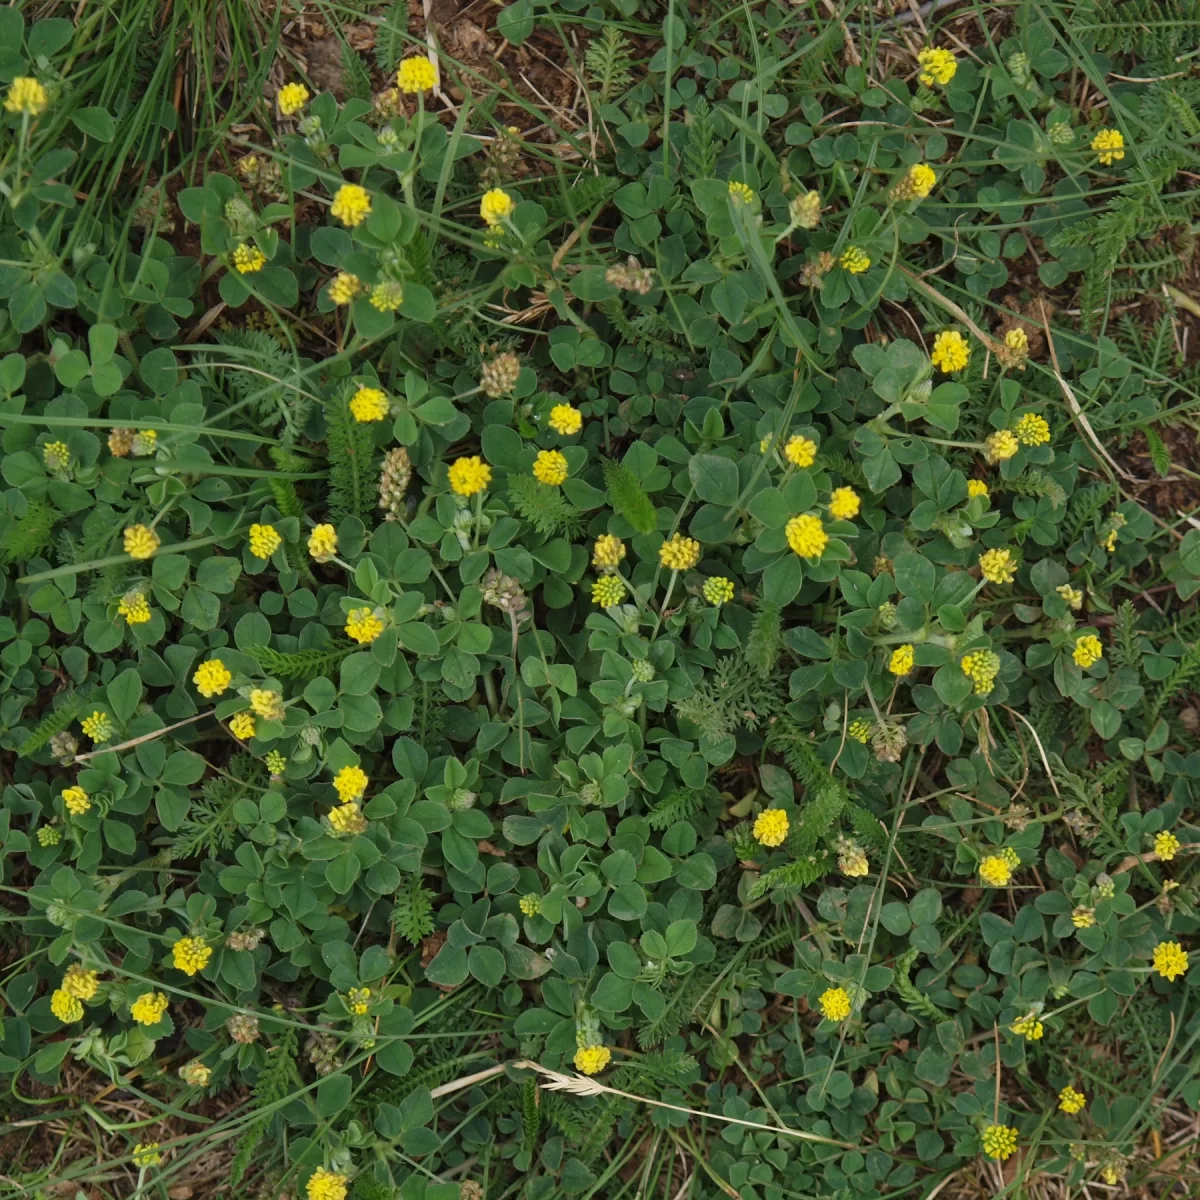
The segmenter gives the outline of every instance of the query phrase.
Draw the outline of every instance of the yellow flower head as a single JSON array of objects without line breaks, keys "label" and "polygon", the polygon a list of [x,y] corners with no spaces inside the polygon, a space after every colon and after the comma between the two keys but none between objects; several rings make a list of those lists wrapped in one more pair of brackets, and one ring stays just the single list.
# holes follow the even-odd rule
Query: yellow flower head
[{"label": "yellow flower head", "polygon": [[159,1143],[155,1142],[145,1143],[136,1143],[132,1155],[134,1164],[140,1168],[145,1168],[157,1165],[163,1161],[159,1150]]},{"label": "yellow flower head", "polygon": [[1010,328],[1005,334],[1004,339],[1005,346],[1017,356],[1022,356],[1028,354],[1028,337],[1024,329],[1020,327]]},{"label": "yellow flower head", "polygon": [[1077,638],[1073,652],[1073,659],[1076,664],[1083,669],[1087,669],[1103,658],[1103,646],[1098,637],[1094,635],[1084,635]]},{"label": "yellow flower head", "polygon": [[184,937],[176,942],[172,948],[173,966],[192,977],[204,968],[212,954],[212,950],[202,938]]},{"label": "yellow flower head", "polygon": [[915,663],[915,656],[914,645],[905,643],[897,647],[892,653],[889,660],[888,669],[891,673],[899,677],[905,676],[913,670]]},{"label": "yellow flower head", "polygon": [[621,603],[626,595],[626,587],[618,575],[605,575],[592,584],[592,599],[593,603],[603,608],[608,608]]},{"label": "yellow flower head", "polygon": [[854,246],[849,246],[842,254],[839,260],[839,265],[850,274],[859,274],[865,272],[871,265],[871,259],[861,248]]},{"label": "yellow flower head", "polygon": [[237,246],[233,253],[233,263],[237,271],[242,274],[259,272],[268,261],[265,255],[259,248],[243,243]]},{"label": "yellow flower head", "polygon": [[1021,444],[1035,447],[1049,442],[1051,438],[1051,432],[1049,424],[1043,417],[1035,414],[1027,414],[1018,419],[1013,428],[1013,432]]},{"label": "yellow flower head", "polygon": [[38,115],[47,108],[48,100],[46,90],[36,78],[19,76],[12,80],[4,104],[5,110],[11,113],[20,113],[32,116]]},{"label": "yellow flower head", "polygon": [[281,776],[286,768],[288,759],[282,753],[277,750],[271,750],[266,755],[264,761],[268,769],[273,776]]},{"label": "yellow flower head", "polygon": [[533,475],[540,482],[547,485],[558,486],[564,482],[568,475],[568,464],[564,455],[555,450],[543,450],[538,453],[533,466]]},{"label": "yellow flower head", "polygon": [[910,167],[906,181],[908,190],[914,198],[923,199],[930,195],[937,181],[936,173],[931,167],[924,163],[918,163]]},{"label": "yellow flower head", "polygon": [[351,610],[347,616],[345,631],[350,638],[361,644],[370,644],[382,633],[385,627],[383,620],[372,609],[365,607],[359,607]]},{"label": "yellow flower head", "polygon": [[488,226],[493,227],[499,226],[513,214],[516,206],[515,201],[503,189],[495,188],[485,193],[480,202],[480,215],[482,219]]},{"label": "yellow flower head", "polygon": [[82,720],[81,725],[82,731],[96,743],[104,742],[110,739],[114,732],[114,727],[110,716],[105,712],[96,709],[89,717]]},{"label": "yellow flower head", "polygon": [[660,565],[673,570],[687,570],[695,566],[700,559],[701,547],[697,540],[676,533],[659,547]]},{"label": "yellow flower head", "polygon": [[936,336],[931,356],[932,363],[944,373],[951,373],[964,369],[968,364],[970,356],[970,347],[963,335],[956,330],[946,330]]},{"label": "yellow flower head", "polygon": [[980,556],[979,563],[982,575],[985,580],[994,584],[1005,584],[1012,583],[1015,577],[1017,565],[1009,549],[990,549]]},{"label": "yellow flower head", "polygon": [[135,559],[139,560],[150,559],[160,544],[160,539],[156,533],[143,524],[138,524],[125,529],[123,537],[123,544],[125,552]]},{"label": "yellow flower head", "polygon": [[984,883],[994,887],[1006,886],[1010,882],[1012,875],[1012,869],[1006,859],[1000,855],[988,855],[981,862],[979,868],[979,874]]},{"label": "yellow flower head", "polygon": [[706,600],[718,607],[732,600],[735,594],[735,587],[730,579],[723,577],[712,577],[706,581],[702,588],[702,592]]},{"label": "yellow flower head", "polygon": [[728,182],[728,193],[733,203],[751,204],[755,197],[755,192],[751,187],[743,182],[732,181]]},{"label": "yellow flower head", "polygon": [[330,298],[336,306],[348,305],[362,289],[361,281],[353,274],[346,272],[339,272],[329,284],[328,293]]},{"label": "yellow flower head", "polygon": [[307,1200],[345,1200],[347,1193],[347,1176],[328,1171],[323,1168],[318,1168],[308,1180],[306,1186]]},{"label": "yellow flower head", "polygon": [[277,94],[277,103],[280,113],[284,116],[293,116],[303,108],[310,98],[310,93],[303,83],[295,82],[287,84],[280,88]]},{"label": "yellow flower head", "polygon": [[328,562],[336,555],[338,547],[337,534],[333,524],[318,524],[313,529],[307,543],[309,554],[317,562]]},{"label": "yellow flower head", "polygon": [[87,969],[79,964],[72,964],[65,972],[60,988],[68,994],[80,1000],[91,1000],[97,993],[99,986],[99,979],[96,971]]},{"label": "yellow flower head", "polygon": [[620,539],[611,534],[605,534],[598,537],[594,544],[592,561],[597,568],[609,570],[614,569],[622,562],[626,555],[626,547]]},{"label": "yellow flower head", "polygon": [[334,777],[333,784],[342,803],[358,799],[363,796],[370,780],[365,772],[358,766],[348,766],[341,769]]},{"label": "yellow flower head", "polygon": [[1124,158],[1124,150],[1125,142],[1121,131],[1102,128],[1098,130],[1091,144],[1091,148],[1098,153],[1099,161],[1106,166]]},{"label": "yellow flower head", "polygon": [[918,53],[919,80],[926,88],[936,85],[945,86],[954,76],[957,69],[957,60],[952,52],[943,48],[926,47]]},{"label": "yellow flower head", "polygon": [[548,421],[550,427],[563,436],[571,436],[578,433],[582,429],[583,419],[581,413],[576,409],[567,404],[560,404],[552,407]]},{"label": "yellow flower head", "polygon": [[353,1015],[364,1015],[368,1012],[371,994],[371,989],[364,987],[349,988],[346,998],[347,1007]]},{"label": "yellow flower head", "polygon": [[611,1052],[607,1046],[601,1045],[590,1045],[577,1049],[574,1058],[574,1064],[577,1070],[586,1075],[595,1075],[604,1069],[611,1060]]},{"label": "yellow flower head", "polygon": [[65,1024],[73,1023],[82,1020],[84,1012],[81,1000],[63,988],[59,988],[51,994],[51,1012],[59,1021]]},{"label": "yellow flower head", "polygon": [[401,283],[394,281],[385,281],[377,284],[372,288],[370,299],[370,305],[380,312],[395,312],[402,306],[404,298],[404,291]]},{"label": "yellow flower head", "polygon": [[1014,1128],[1003,1125],[989,1125],[982,1133],[982,1146],[985,1154],[994,1159],[1003,1161],[1016,1152],[1018,1145],[1018,1134]]},{"label": "yellow flower head", "polygon": [[817,1000],[824,1018],[835,1023],[843,1021],[850,1016],[852,1009],[849,993],[843,987],[836,987],[825,990]]},{"label": "yellow flower head", "polygon": [[816,559],[821,557],[828,542],[828,536],[819,517],[807,513],[790,519],[785,528],[786,539],[792,551],[802,558]]},{"label": "yellow flower head", "polygon": [[975,479],[970,479],[967,484],[968,498],[989,497],[989,490],[987,484],[981,480]]},{"label": "yellow flower head", "polygon": [[134,589],[124,595],[118,605],[118,614],[124,617],[129,626],[145,623],[151,620],[152,613],[151,608],[144,594],[139,590]]},{"label": "yellow flower head", "polygon": [[229,723],[230,732],[240,740],[245,741],[254,736],[256,732],[256,723],[253,716],[248,712],[244,711],[233,716]]},{"label": "yellow flower head", "polygon": [[870,722],[864,719],[860,718],[850,723],[847,732],[848,736],[858,742],[865,745],[870,739],[872,727]]},{"label": "yellow flower head", "polygon": [[985,456],[989,462],[1000,462],[1012,458],[1018,451],[1020,444],[1015,435],[1010,430],[1001,430],[989,435],[985,443]]},{"label": "yellow flower head", "polygon": [[491,480],[491,468],[477,456],[458,458],[449,469],[449,482],[452,489],[457,495],[470,496],[485,489]]},{"label": "yellow flower head", "polygon": [[372,211],[370,196],[363,187],[353,184],[342,184],[335,194],[330,210],[332,216],[350,228],[357,227]]},{"label": "yellow flower head", "polygon": [[973,681],[975,694],[986,695],[991,693],[1001,665],[999,656],[991,650],[978,650],[963,656],[959,663],[965,675]]},{"label": "yellow flower head", "polygon": [[1071,914],[1073,928],[1080,929],[1091,928],[1096,924],[1095,909],[1083,905],[1074,907]]},{"label": "yellow flower head", "polygon": [[868,875],[870,867],[869,860],[864,850],[858,844],[847,839],[841,839],[839,846],[837,860],[839,870],[849,878],[860,878]]},{"label": "yellow flower head", "polygon": [[201,662],[194,673],[192,681],[202,696],[208,698],[220,695],[227,689],[232,679],[232,674],[218,657]]},{"label": "yellow flower head", "polygon": [[1029,1014],[1015,1021],[1010,1028],[1013,1033],[1023,1037],[1027,1040],[1033,1041],[1040,1040],[1044,1035],[1044,1024],[1033,1014]]},{"label": "yellow flower head", "polygon": [[860,497],[851,487],[840,487],[833,490],[830,497],[829,512],[834,519],[843,520],[851,519],[859,513],[861,504]]},{"label": "yellow flower head", "polygon": [[1071,1085],[1067,1085],[1059,1092],[1059,1107],[1061,1111],[1070,1114],[1075,1114],[1081,1111],[1086,1105],[1086,1097],[1082,1092],[1078,1091]]},{"label": "yellow flower head", "polygon": [[206,1087],[211,1080],[212,1069],[196,1059],[178,1068],[178,1075],[188,1085],[198,1087]]},{"label": "yellow flower head", "polygon": [[430,90],[437,84],[437,74],[433,63],[425,56],[418,55],[407,58],[402,61],[397,72],[397,85],[400,91],[407,94],[416,94]]},{"label": "yellow flower head", "polygon": [[382,390],[369,387],[359,387],[349,402],[350,411],[358,424],[383,420],[389,415],[390,407],[388,398]]},{"label": "yellow flower head", "polygon": [[69,813],[78,816],[84,815],[90,810],[91,804],[89,795],[82,787],[75,786],[65,789],[61,794],[63,802]]},{"label": "yellow flower head", "polygon": [[282,543],[282,538],[274,527],[268,524],[251,524],[249,531],[248,540],[251,553],[262,559],[269,559]]},{"label": "yellow flower head", "polygon": [[1153,953],[1153,970],[1167,980],[1172,982],[1187,971],[1189,963],[1188,954],[1177,941],[1165,941],[1158,944]]},{"label": "yellow flower head", "polygon": [[532,917],[539,914],[541,903],[541,897],[535,893],[529,893],[522,896],[519,902],[519,906],[522,913],[527,916]]},{"label": "yellow flower head", "polygon": [[48,469],[59,471],[64,470],[69,465],[71,458],[70,448],[65,442],[55,440],[43,445],[43,460]]},{"label": "yellow flower head", "polygon": [[1164,831],[1157,834],[1154,841],[1154,850],[1161,861],[1169,861],[1173,860],[1181,844],[1178,838],[1172,832]]},{"label": "yellow flower head", "polygon": [[784,448],[784,454],[787,460],[798,467],[807,468],[815,462],[817,446],[811,439],[798,435],[789,439]]},{"label": "yellow flower head", "polygon": [[787,813],[781,809],[770,808],[762,811],[757,817],[753,826],[753,835],[760,844],[769,847],[776,847],[782,844],[786,837],[789,829],[789,819]]},{"label": "yellow flower head", "polygon": [[282,696],[278,691],[267,689],[252,689],[249,697],[252,710],[258,716],[269,721],[278,721],[284,718],[286,711]]},{"label": "yellow flower head", "polygon": [[140,995],[131,1006],[131,1014],[134,1020],[140,1024],[150,1026],[157,1024],[163,1017],[168,1007],[168,999],[162,992],[147,992]]},{"label": "yellow flower head", "polygon": [[354,802],[348,802],[332,809],[328,815],[329,822],[335,833],[340,834],[360,833],[367,828],[367,822],[362,816],[358,804]]}]

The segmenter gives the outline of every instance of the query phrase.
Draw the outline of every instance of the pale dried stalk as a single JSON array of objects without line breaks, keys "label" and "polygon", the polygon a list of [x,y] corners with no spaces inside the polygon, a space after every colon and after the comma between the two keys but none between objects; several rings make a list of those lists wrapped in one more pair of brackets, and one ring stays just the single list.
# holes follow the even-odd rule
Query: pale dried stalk
[{"label": "pale dried stalk", "polygon": [[1034,726],[1020,713],[1008,706],[1004,705],[1005,710],[1022,721],[1029,729],[1035,741],[1048,778],[1056,798],[1062,800],[1044,748],[1040,738]]},{"label": "pale dried stalk", "polygon": [[115,753],[158,739],[166,734],[185,726],[192,724],[214,713],[215,709],[185,719],[168,726],[116,745],[74,756],[74,763],[82,763],[104,754]]}]

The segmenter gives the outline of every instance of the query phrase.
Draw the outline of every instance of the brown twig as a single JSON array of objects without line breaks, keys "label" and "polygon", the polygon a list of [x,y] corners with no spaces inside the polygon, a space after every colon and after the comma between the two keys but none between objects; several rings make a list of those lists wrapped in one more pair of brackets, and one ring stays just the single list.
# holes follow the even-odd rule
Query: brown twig
[{"label": "brown twig", "polygon": [[117,745],[75,756],[73,762],[80,763],[88,761],[95,757],[105,754],[119,752],[159,738],[170,732],[198,721],[213,714],[215,709],[185,719],[166,727],[124,742]]}]

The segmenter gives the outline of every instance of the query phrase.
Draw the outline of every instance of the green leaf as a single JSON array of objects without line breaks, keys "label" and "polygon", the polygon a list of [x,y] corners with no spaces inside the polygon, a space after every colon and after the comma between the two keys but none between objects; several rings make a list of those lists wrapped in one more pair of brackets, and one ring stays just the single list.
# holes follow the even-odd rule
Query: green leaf
[{"label": "green leaf", "polygon": [[688,474],[698,496],[703,500],[726,507],[731,507],[737,502],[739,491],[739,478],[736,464],[728,459],[706,454],[692,456],[688,465]]},{"label": "green leaf", "polygon": [[533,33],[534,21],[532,0],[516,0],[501,11],[495,19],[495,28],[505,40],[515,46],[521,46]]},{"label": "green leaf", "polygon": [[87,135],[103,143],[110,143],[115,136],[116,128],[113,118],[107,111],[98,107],[83,107],[73,113],[71,119],[77,128]]}]

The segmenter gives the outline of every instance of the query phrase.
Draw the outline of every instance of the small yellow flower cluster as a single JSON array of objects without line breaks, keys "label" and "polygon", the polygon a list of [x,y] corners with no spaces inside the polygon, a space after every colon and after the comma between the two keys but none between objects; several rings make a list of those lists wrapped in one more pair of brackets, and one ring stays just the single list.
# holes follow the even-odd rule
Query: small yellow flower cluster
[{"label": "small yellow flower cluster", "polygon": [[160,1022],[168,1009],[168,999],[162,992],[147,992],[138,996],[131,1007],[131,1015],[135,1021],[142,1025],[151,1026]]},{"label": "small yellow flower cluster", "polygon": [[865,877],[869,872],[869,860],[864,850],[855,842],[845,839],[840,839],[837,848],[837,860],[839,870],[848,877],[853,878]]},{"label": "small yellow flower cluster", "polygon": [[248,540],[251,553],[262,559],[269,559],[282,543],[282,538],[272,525],[255,523],[250,526]]},{"label": "small yellow flower cluster", "polygon": [[550,427],[563,436],[571,436],[580,432],[583,422],[582,415],[578,410],[567,404],[560,404],[552,407],[548,421]]},{"label": "small yellow flower cluster", "polygon": [[1153,968],[1160,976],[1172,982],[1188,970],[1189,962],[1188,954],[1177,941],[1165,941],[1158,944],[1153,953]]},{"label": "small yellow flower cluster", "polygon": [[519,904],[520,910],[525,916],[532,917],[540,914],[541,898],[537,893],[527,893],[520,898]]},{"label": "small yellow flower cluster", "polygon": [[895,190],[898,199],[924,199],[930,195],[937,181],[936,172],[928,165],[924,163],[918,163],[912,165]]},{"label": "small yellow flower cluster", "polygon": [[139,590],[133,589],[123,596],[118,605],[118,614],[124,617],[128,626],[150,622],[152,614],[150,605],[144,594]]},{"label": "small yellow flower cluster", "polygon": [[67,1024],[82,1020],[84,1011],[80,999],[63,988],[59,988],[52,993],[50,1005],[52,1014],[62,1023]]},{"label": "small yellow flower cluster", "polygon": [[336,555],[338,547],[337,532],[332,524],[318,524],[312,530],[307,545],[310,556],[318,563],[328,562]]},{"label": "small yellow flower cluster", "polygon": [[1072,910],[1071,917],[1073,927],[1077,929],[1084,929],[1093,927],[1096,923],[1095,910],[1089,906],[1077,906]]},{"label": "small yellow flower cluster", "polygon": [[284,718],[286,711],[282,696],[278,691],[267,689],[252,689],[249,697],[252,710],[258,716],[269,721],[279,721]]},{"label": "small yellow flower cluster", "polygon": [[849,245],[839,258],[839,265],[849,273],[857,275],[866,271],[871,265],[871,260],[867,253],[859,247]]},{"label": "small yellow flower cluster", "polygon": [[242,712],[237,714],[230,720],[229,725],[230,732],[240,740],[245,741],[254,736],[256,732],[256,723],[253,716],[248,712]]},{"label": "small yellow flower cluster", "polygon": [[335,305],[348,305],[362,289],[361,281],[355,275],[345,272],[339,272],[330,283],[328,289],[329,296]]},{"label": "small yellow flower cluster", "polygon": [[1068,605],[1072,610],[1077,611],[1081,609],[1083,601],[1083,594],[1081,590],[1073,587],[1067,583],[1056,588],[1056,592]]},{"label": "small yellow flower cluster", "polygon": [[700,558],[700,542],[676,533],[659,547],[660,565],[673,570],[688,570],[695,566]]},{"label": "small yellow flower cluster", "polygon": [[1069,1084],[1059,1092],[1059,1107],[1061,1111],[1070,1114],[1075,1114],[1081,1111],[1086,1105],[1086,1096]]},{"label": "small yellow flower cluster", "polygon": [[988,650],[980,650],[965,654],[959,663],[963,672],[974,684],[974,692],[978,695],[987,695],[991,693],[1001,665],[999,656],[995,652]]},{"label": "small yellow flower cluster", "polygon": [[789,819],[787,813],[781,809],[770,808],[762,811],[755,820],[753,827],[753,835],[760,844],[769,847],[776,847],[782,844],[786,837],[789,829]]},{"label": "small yellow flower cluster", "polygon": [[397,85],[400,91],[407,94],[417,94],[433,89],[437,82],[437,71],[428,57],[417,55],[402,60],[397,72]]},{"label": "small yellow flower cluster", "polygon": [[355,987],[349,989],[346,998],[347,1005],[351,1013],[355,1015],[364,1015],[368,1012],[371,995],[371,989],[366,987]]},{"label": "small yellow flower cluster", "polygon": [[491,468],[477,456],[458,458],[449,469],[449,482],[452,489],[457,495],[470,496],[485,489],[491,480]]},{"label": "small yellow flower cluster", "polygon": [[404,293],[402,284],[396,281],[384,281],[375,285],[371,290],[370,303],[378,312],[395,312],[402,306],[404,299]]},{"label": "small yellow flower cluster", "polygon": [[919,81],[926,87],[937,85],[945,86],[956,74],[957,60],[952,52],[943,48],[925,47],[918,53]]},{"label": "small yellow flower cluster", "polygon": [[159,1150],[159,1143],[155,1142],[148,1143],[136,1143],[132,1155],[133,1161],[136,1166],[143,1169],[160,1164],[163,1160]]},{"label": "small yellow flower cluster", "polygon": [[6,112],[35,116],[44,111],[48,104],[48,97],[45,89],[36,78],[19,76],[13,79],[9,87],[4,104]]},{"label": "small yellow flower cluster", "polygon": [[369,216],[372,210],[370,197],[363,187],[353,184],[342,184],[335,194],[330,210],[331,215],[348,227],[352,228],[357,226]]},{"label": "small yellow flower cluster", "polygon": [[994,1159],[1002,1161],[1006,1159],[1016,1152],[1018,1144],[1018,1138],[1017,1131],[1012,1127],[994,1124],[987,1127],[982,1133],[982,1146],[985,1154]]},{"label": "small yellow flower cluster", "polygon": [[893,674],[899,677],[905,676],[913,670],[915,663],[915,654],[914,645],[905,643],[899,646],[893,651],[889,659],[888,670]]},{"label": "small yellow flower cluster", "polygon": [[1077,638],[1073,652],[1073,659],[1076,664],[1083,669],[1088,669],[1103,658],[1103,646],[1098,637],[1094,635],[1083,635]]},{"label": "small yellow flower cluster", "polygon": [[365,423],[383,420],[389,415],[390,407],[388,398],[382,390],[370,387],[359,387],[349,402],[350,411],[357,423]]},{"label": "small yellow flower cluster", "polygon": [[345,1200],[347,1193],[347,1176],[328,1171],[323,1168],[318,1168],[308,1180],[306,1186],[307,1200]]},{"label": "small yellow flower cluster", "polygon": [[262,251],[245,243],[240,243],[233,252],[233,263],[238,273],[244,274],[259,272],[265,265],[268,260]]},{"label": "small yellow flower cluster", "polygon": [[593,603],[603,608],[608,608],[620,604],[624,599],[626,592],[625,585],[618,575],[606,575],[592,584],[592,599]]},{"label": "small yellow flower cluster", "polygon": [[979,563],[982,576],[988,582],[995,584],[1008,584],[1014,581],[1017,565],[1010,551],[1006,549],[990,549],[980,556]]},{"label": "small yellow flower cluster", "polygon": [[278,750],[270,750],[265,757],[264,762],[272,776],[281,776],[286,768],[288,759]]},{"label": "small yellow flower cluster", "polygon": [[222,694],[228,687],[232,679],[232,675],[219,658],[212,658],[200,664],[194,674],[192,681],[202,696],[208,698]]},{"label": "small yellow flower cluster", "polygon": [[123,536],[123,545],[125,552],[135,559],[139,560],[150,559],[160,544],[160,539],[156,533],[143,524],[138,524],[125,529]]},{"label": "small yellow flower cluster", "polygon": [[970,347],[963,335],[954,329],[939,333],[936,337],[931,355],[931,362],[944,373],[952,373],[963,369],[968,365],[970,356]]},{"label": "small yellow flower cluster", "polygon": [[298,81],[284,85],[279,90],[276,98],[279,111],[284,116],[293,116],[303,108],[310,98],[310,94],[306,86]]},{"label": "small yellow flower cluster", "polygon": [[107,741],[114,734],[114,727],[108,714],[96,709],[89,717],[82,720],[81,724],[82,732],[97,743]]},{"label": "small yellow flower cluster", "polygon": [[870,740],[872,725],[867,720],[860,718],[850,723],[847,731],[847,735],[854,740],[864,745]]},{"label": "small yellow flower cluster", "polygon": [[595,567],[604,570],[612,570],[618,567],[626,555],[626,547],[620,539],[611,534],[605,534],[598,537],[594,543],[592,560]]},{"label": "small yellow flower cluster", "polygon": [[212,950],[202,938],[190,937],[182,937],[172,948],[173,966],[192,977],[204,968],[212,954]]},{"label": "small yellow flower cluster", "polygon": [[1051,439],[1051,427],[1044,417],[1036,414],[1025,414],[1017,420],[1012,430],[1018,441],[1024,445],[1034,447],[1048,443]]},{"label": "small yellow flower cluster", "polygon": [[206,1087],[211,1080],[212,1072],[211,1068],[198,1060],[194,1060],[178,1068],[178,1076],[188,1085],[198,1087]]},{"label": "small yellow flower cluster", "polygon": [[358,799],[363,796],[369,783],[368,775],[358,766],[348,766],[341,769],[334,777],[333,784],[342,803]]},{"label": "small yellow flower cluster", "polygon": [[480,217],[490,228],[498,228],[510,217],[515,210],[516,205],[513,199],[503,189],[495,188],[485,193],[480,202]]},{"label": "small yellow flower cluster", "polygon": [[543,450],[538,452],[532,470],[534,477],[540,482],[549,486],[559,486],[566,480],[569,471],[567,459],[561,452],[554,450]]},{"label": "small yellow flower cluster", "polygon": [[1124,150],[1125,142],[1121,131],[1101,128],[1095,135],[1091,144],[1091,148],[1098,153],[1100,163],[1107,166],[1124,158]]},{"label": "small yellow flower cluster", "polygon": [[803,514],[790,519],[785,528],[785,534],[790,548],[800,557],[816,559],[821,557],[828,542],[828,536],[819,517],[808,514]]},{"label": "small yellow flower cluster", "polygon": [[1019,449],[1020,443],[1014,434],[1008,430],[1000,430],[988,436],[984,443],[986,460],[993,463],[1005,461],[1013,457]]},{"label": "small yellow flower cluster", "polygon": [[829,508],[830,516],[838,520],[850,520],[859,514],[861,504],[860,497],[852,488],[843,486],[835,489],[831,492]]},{"label": "small yellow flower cluster", "polygon": [[1012,869],[1007,859],[1002,855],[988,855],[980,862],[979,873],[982,881],[989,886],[998,887],[1006,886],[1012,878]]},{"label": "small yellow flower cluster", "polygon": [[1163,831],[1156,835],[1154,842],[1154,850],[1161,861],[1170,861],[1174,859],[1181,845],[1180,841],[1171,831]]},{"label": "small yellow flower cluster", "polygon": [[359,806],[356,802],[349,802],[332,809],[328,816],[331,827],[337,834],[359,833],[367,827],[367,823],[361,814]]},{"label": "small yellow flower cluster", "polygon": [[80,1000],[90,1000],[94,998],[99,988],[99,979],[96,971],[84,968],[81,964],[72,964],[65,972],[60,988],[69,995]]},{"label": "small yellow flower cluster", "polygon": [[1010,1028],[1013,1033],[1023,1037],[1027,1040],[1033,1041],[1040,1040],[1044,1035],[1044,1024],[1033,1014],[1028,1014],[1013,1023]]},{"label": "small yellow flower cluster", "polygon": [[735,181],[728,181],[728,193],[732,201],[736,204],[751,204],[755,197],[755,192],[751,187],[743,182]]},{"label": "small yellow flower cluster", "polygon": [[611,1052],[607,1046],[601,1045],[590,1045],[577,1049],[574,1058],[574,1064],[577,1070],[587,1075],[595,1075],[604,1069],[611,1060]]},{"label": "small yellow flower cluster", "polygon": [[981,498],[989,496],[989,490],[987,484],[981,480],[975,479],[970,479],[967,484],[968,498]]},{"label": "small yellow flower cluster", "polygon": [[43,460],[48,469],[56,471],[62,471],[70,464],[71,454],[69,446],[61,441],[51,441],[43,446]]},{"label": "small yellow flower cluster", "polygon": [[850,1016],[852,1009],[850,994],[843,987],[834,987],[823,992],[817,1000],[824,1018],[832,1022],[839,1023]]},{"label": "small yellow flower cluster", "polygon": [[359,607],[351,610],[347,616],[345,627],[346,634],[355,641],[361,644],[370,644],[381,635],[385,627],[384,622],[375,610],[365,607]]},{"label": "small yellow flower cluster", "polygon": [[797,435],[790,438],[784,448],[785,458],[793,465],[804,468],[810,467],[815,461],[817,450],[817,444],[812,440],[803,436]]},{"label": "small yellow flower cluster", "polygon": [[732,600],[735,594],[735,588],[733,582],[727,578],[718,576],[708,579],[703,586],[702,593],[707,601],[714,606],[718,607]]},{"label": "small yellow flower cluster", "polygon": [[86,814],[91,808],[90,796],[82,787],[74,786],[64,789],[61,795],[64,804],[71,815],[80,816]]}]

